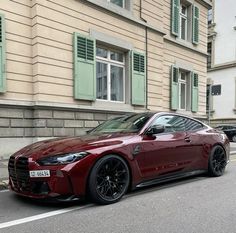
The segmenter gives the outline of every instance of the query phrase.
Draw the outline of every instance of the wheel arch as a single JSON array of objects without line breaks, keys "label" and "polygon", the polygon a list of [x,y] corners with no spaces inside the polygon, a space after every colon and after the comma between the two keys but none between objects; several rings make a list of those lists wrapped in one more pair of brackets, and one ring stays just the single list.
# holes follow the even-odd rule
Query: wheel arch
[{"label": "wheel arch", "polygon": [[106,156],[110,155],[114,155],[120,157],[122,159],[123,159],[127,166],[129,170],[129,185],[128,190],[131,190],[132,189],[133,181],[133,171],[132,167],[130,163],[126,157],[126,156],[121,153],[117,152],[107,152],[97,157],[94,162],[92,166],[91,166],[89,171],[88,174],[86,181],[86,196],[88,196],[88,191],[89,179],[92,171],[96,163],[101,159]]}]

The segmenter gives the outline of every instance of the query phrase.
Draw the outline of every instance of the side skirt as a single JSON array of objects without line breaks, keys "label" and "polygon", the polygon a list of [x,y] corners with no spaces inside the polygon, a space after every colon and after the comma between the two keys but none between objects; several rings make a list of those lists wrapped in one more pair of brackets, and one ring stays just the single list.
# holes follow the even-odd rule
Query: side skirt
[{"label": "side skirt", "polygon": [[161,183],[170,181],[175,180],[182,178],[185,178],[191,176],[202,174],[208,172],[205,170],[198,170],[194,171],[183,173],[174,174],[170,175],[160,176],[159,178],[145,181],[140,183],[137,186],[136,184],[136,188],[140,188],[152,185],[159,184]]}]

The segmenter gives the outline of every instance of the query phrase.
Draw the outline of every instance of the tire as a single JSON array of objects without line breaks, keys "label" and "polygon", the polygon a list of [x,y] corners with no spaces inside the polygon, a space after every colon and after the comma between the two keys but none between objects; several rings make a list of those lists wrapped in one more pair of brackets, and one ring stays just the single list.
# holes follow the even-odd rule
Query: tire
[{"label": "tire", "polygon": [[225,150],[220,146],[218,145],[214,147],[213,148],[210,154],[208,164],[208,171],[209,175],[214,177],[218,177],[224,174],[225,169],[227,162]]},{"label": "tire", "polygon": [[98,160],[93,167],[89,177],[88,184],[88,189],[89,195],[92,201],[99,204],[111,204],[119,201],[127,191],[129,186],[130,180],[130,174],[129,169],[125,161],[120,157],[116,155],[107,155]]},{"label": "tire", "polygon": [[232,138],[232,142],[236,142],[236,135],[233,135]]}]

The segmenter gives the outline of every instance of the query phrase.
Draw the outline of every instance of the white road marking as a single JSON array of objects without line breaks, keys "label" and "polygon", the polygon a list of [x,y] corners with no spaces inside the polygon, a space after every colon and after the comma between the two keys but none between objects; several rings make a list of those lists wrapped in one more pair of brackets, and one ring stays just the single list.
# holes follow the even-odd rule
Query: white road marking
[{"label": "white road marking", "polygon": [[41,214],[28,217],[20,219],[7,222],[1,223],[0,224],[0,229],[7,228],[9,227],[18,225],[34,221],[41,219],[42,219],[58,215],[70,212],[77,210],[83,209],[92,206],[94,206],[94,204],[88,204],[83,206],[77,207],[71,207],[59,210],[49,212]]},{"label": "white road marking", "polygon": [[10,190],[6,189],[5,190],[1,190],[0,193],[7,192]]}]

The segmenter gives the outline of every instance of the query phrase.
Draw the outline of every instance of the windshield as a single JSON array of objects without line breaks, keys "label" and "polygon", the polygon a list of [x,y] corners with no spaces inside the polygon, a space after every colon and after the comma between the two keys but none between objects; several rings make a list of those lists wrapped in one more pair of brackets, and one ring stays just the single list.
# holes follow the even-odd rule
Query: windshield
[{"label": "windshield", "polygon": [[120,133],[135,132],[139,132],[145,124],[150,118],[153,114],[151,113],[143,113],[141,114],[135,114],[127,115],[115,118],[107,121],[103,123],[91,131],[90,132],[89,134],[106,133],[113,133],[117,132]]}]

